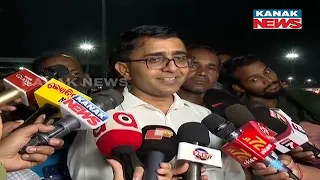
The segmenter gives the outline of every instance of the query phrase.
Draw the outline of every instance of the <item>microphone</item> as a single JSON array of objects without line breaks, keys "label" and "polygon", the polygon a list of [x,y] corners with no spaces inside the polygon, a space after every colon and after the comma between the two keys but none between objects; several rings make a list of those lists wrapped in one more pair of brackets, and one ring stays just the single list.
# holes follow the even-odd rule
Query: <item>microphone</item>
[{"label": "microphone", "polygon": [[156,171],[160,167],[160,163],[165,162],[170,162],[176,154],[178,148],[177,137],[174,131],[170,127],[157,125],[149,125],[142,128],[143,140],[141,147],[136,152],[141,162],[144,162],[145,168],[145,179],[150,180],[157,180],[158,175]]},{"label": "microphone", "polygon": [[[206,125],[210,131],[219,137],[228,141],[229,143],[225,144],[222,149],[226,154],[230,156],[236,160],[244,167],[250,167],[254,163],[259,161],[264,163],[266,166],[274,168],[279,172],[285,172],[289,174],[289,177],[295,180],[299,180],[299,178],[292,173],[292,170],[287,167],[279,160],[277,156],[273,151],[275,148],[275,146],[270,139],[261,128],[259,123],[255,121],[250,121],[240,128],[236,129],[234,125],[223,118],[215,114],[210,114],[201,122]],[[230,121],[237,121],[235,118]]]},{"label": "microphone", "polygon": [[304,151],[311,151],[317,159],[320,159],[320,150],[311,144],[310,145],[308,137],[302,127],[298,124],[293,122],[289,116],[280,109],[276,108],[270,109],[266,107],[261,106],[257,107],[251,109],[251,111],[259,121],[263,123],[277,134],[275,134],[277,150],[282,153],[286,153],[298,146],[302,147]]},{"label": "microphone", "polygon": [[124,179],[133,179],[133,175],[135,167],[141,166],[142,168],[142,164],[135,153],[137,149],[141,146],[142,142],[142,133],[133,115],[127,112],[111,110],[107,112],[111,118],[104,124],[97,129],[93,130],[93,134],[98,148],[103,155],[107,157],[111,157],[115,158],[122,164],[124,173]]},{"label": "microphone", "polygon": [[[0,97],[0,105],[4,105],[13,101],[19,98],[23,99],[22,100],[22,103],[26,106],[28,106],[33,103],[34,97],[34,92],[44,84],[48,81],[46,80],[49,79],[56,76],[56,77],[60,77],[64,76],[70,72],[68,71],[60,70],[58,71],[54,74],[45,74],[48,76],[44,77],[40,76],[34,73],[28,69],[27,68],[23,68],[23,69],[10,75],[3,79],[3,81],[6,91],[1,94]],[[51,69],[54,70],[64,67],[59,66],[55,66],[55,67]]]},{"label": "microphone", "polygon": [[207,127],[203,124],[196,122],[191,122],[183,124],[179,127],[177,135],[179,142],[177,157],[177,160],[185,160],[189,161],[189,168],[185,175],[183,179],[188,180],[201,180],[201,168],[202,164],[210,165],[221,168],[222,166],[221,152],[217,150],[209,149],[211,148],[205,148],[209,145],[210,141],[209,133]]},{"label": "microphone", "polygon": [[91,102],[86,99],[80,95],[75,96],[62,102],[60,108],[63,118],[55,123],[55,128],[53,131],[46,133],[40,133],[36,134],[22,150],[23,153],[25,149],[28,146],[44,145],[48,144],[49,139],[54,138],[59,138],[63,137],[68,134],[72,131],[77,129],[81,130],[88,129],[95,129],[99,127],[109,120],[109,115],[105,111],[112,109],[121,104],[123,100],[123,95],[119,92],[113,89],[110,89],[102,94],[96,94],[92,95],[93,101]]},{"label": "microphone", "polygon": [[[82,79],[80,78],[73,81],[74,86],[69,86],[57,80],[52,78],[52,79],[42,86],[37,90],[34,93],[39,108],[42,108],[44,105],[49,104],[55,107],[59,110],[60,104],[62,102],[65,100],[80,94],[82,98],[83,97],[90,101],[92,100],[90,97],[85,95],[87,90],[81,84]],[[60,113],[56,115],[58,116],[56,117],[61,117],[61,113]]]},{"label": "microphone", "polygon": [[214,89],[210,89],[208,90],[207,90],[203,98],[203,102],[206,108],[210,109],[212,112],[217,114],[223,117],[225,117],[225,109],[229,106],[235,104],[242,104],[237,96],[235,96],[227,92],[220,90]]}]

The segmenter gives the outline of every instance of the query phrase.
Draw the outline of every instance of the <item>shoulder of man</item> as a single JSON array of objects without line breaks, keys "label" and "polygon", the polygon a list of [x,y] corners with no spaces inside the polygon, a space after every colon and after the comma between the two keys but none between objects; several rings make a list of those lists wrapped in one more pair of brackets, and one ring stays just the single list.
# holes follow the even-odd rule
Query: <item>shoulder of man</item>
[{"label": "shoulder of man", "polygon": [[289,88],[284,90],[287,96],[288,100],[289,100],[296,104],[304,110],[310,115],[311,115],[313,120],[317,122],[317,124],[319,124],[320,118],[320,96],[314,93],[299,89],[293,89]]}]

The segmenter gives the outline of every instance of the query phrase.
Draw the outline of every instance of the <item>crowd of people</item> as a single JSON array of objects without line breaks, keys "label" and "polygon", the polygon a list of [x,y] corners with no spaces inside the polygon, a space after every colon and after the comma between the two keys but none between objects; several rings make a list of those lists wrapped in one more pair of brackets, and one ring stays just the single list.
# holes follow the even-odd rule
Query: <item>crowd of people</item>
[{"label": "crowd of people", "polygon": [[[133,114],[141,127],[152,125],[161,125],[170,127],[176,132],[181,125],[190,122],[200,122],[207,116],[212,113],[203,102],[203,98],[208,89],[215,89],[226,92],[248,106],[258,102],[269,108],[280,108],[291,117],[293,122],[301,125],[305,130],[310,140],[316,147],[320,148],[320,112],[318,108],[320,101],[319,97],[313,93],[292,87],[288,87],[279,80],[276,73],[262,59],[251,54],[234,57],[228,52],[218,52],[208,46],[200,44],[185,44],[176,31],[168,27],[146,25],[131,28],[120,36],[120,42],[110,60],[110,77],[121,77],[126,79],[128,85],[124,87],[118,86],[114,88],[123,93],[124,101],[115,109],[126,111]],[[38,132],[47,132],[53,129],[52,124],[58,120],[47,121],[46,125],[42,124],[47,117],[40,116],[35,124],[15,130],[24,122],[19,119],[27,119],[37,108],[36,106],[26,107],[22,105],[17,101],[15,106],[5,105],[1,107],[3,124],[0,128],[0,160],[1,166],[0,179],[6,177],[11,180],[61,179],[86,180],[124,180],[121,164],[113,158],[102,156],[97,147],[91,130],[82,130],[76,131],[61,139],[51,139],[50,146],[28,147],[26,154],[20,155],[19,151],[30,139],[32,135]],[[284,172],[280,173],[274,169],[261,163],[256,163],[249,169],[242,168],[240,164],[230,157],[223,155],[222,159],[223,163],[222,168],[203,168],[202,180],[252,180],[261,178],[265,180],[289,180],[289,174]],[[316,163],[316,159],[312,152],[304,152],[302,147],[297,147],[287,155],[279,155],[280,160],[301,180],[314,180],[320,173]],[[74,57],[66,53],[47,53],[34,61],[32,71],[38,74],[45,68],[58,64],[65,65],[69,70],[68,80],[75,78],[90,78],[89,74],[85,72],[80,62]],[[176,160],[169,163],[161,163],[157,171],[159,180],[172,179],[179,179],[188,170],[189,164],[187,163],[177,165]],[[220,149],[225,142],[211,133],[209,148]],[[143,179],[144,167],[137,167],[134,173],[134,179]]]}]

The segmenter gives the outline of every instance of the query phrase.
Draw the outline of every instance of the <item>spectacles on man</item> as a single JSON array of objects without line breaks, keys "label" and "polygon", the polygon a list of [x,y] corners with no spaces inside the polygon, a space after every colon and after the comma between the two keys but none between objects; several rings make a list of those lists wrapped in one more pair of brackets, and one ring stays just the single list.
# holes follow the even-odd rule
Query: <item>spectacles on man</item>
[{"label": "spectacles on man", "polygon": [[171,59],[168,58],[163,56],[154,56],[141,59],[137,59],[133,60],[123,61],[124,62],[142,62],[144,61],[148,69],[159,70],[167,66],[170,61],[173,61],[177,67],[182,68],[190,67],[192,66],[194,61],[194,57],[190,56],[182,55],[178,55],[180,56],[175,56]]}]

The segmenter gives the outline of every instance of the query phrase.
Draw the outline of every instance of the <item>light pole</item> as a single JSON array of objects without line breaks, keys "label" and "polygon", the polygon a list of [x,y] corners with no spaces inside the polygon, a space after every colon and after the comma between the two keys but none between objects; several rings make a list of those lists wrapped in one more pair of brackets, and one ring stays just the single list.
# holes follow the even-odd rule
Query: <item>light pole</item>
[{"label": "light pole", "polygon": [[294,62],[298,57],[299,59],[299,55],[296,53],[288,53],[286,56],[287,60],[288,58],[290,62],[291,61],[292,69],[292,73],[295,77],[294,66]]},{"label": "light pole", "polygon": [[290,85],[292,83],[293,77],[288,77],[288,80],[290,81]]},{"label": "light pole", "polygon": [[80,43],[79,47],[80,51],[84,53],[84,57],[87,65],[86,70],[90,69],[89,68],[89,63],[88,65],[89,58],[89,54],[93,52],[95,49],[96,48],[94,44],[90,42],[82,42],[84,43]]}]

